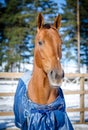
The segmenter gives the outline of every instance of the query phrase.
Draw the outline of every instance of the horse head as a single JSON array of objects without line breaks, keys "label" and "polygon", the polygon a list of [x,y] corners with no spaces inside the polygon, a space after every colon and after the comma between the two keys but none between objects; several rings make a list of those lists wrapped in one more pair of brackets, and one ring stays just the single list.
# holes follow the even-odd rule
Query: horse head
[{"label": "horse head", "polygon": [[62,49],[61,51],[62,41],[60,35],[58,32],[59,27],[60,29],[61,21],[61,16],[59,15],[55,18],[54,23],[53,25],[49,24],[44,24],[44,19],[41,13],[39,13],[37,23],[37,32],[35,42],[35,49],[34,54],[35,60],[37,67],[38,67],[43,70],[43,71],[47,76],[49,80],[50,85],[54,87],[58,87],[59,86],[64,75],[64,72],[61,66],[60,60],[62,56]]}]

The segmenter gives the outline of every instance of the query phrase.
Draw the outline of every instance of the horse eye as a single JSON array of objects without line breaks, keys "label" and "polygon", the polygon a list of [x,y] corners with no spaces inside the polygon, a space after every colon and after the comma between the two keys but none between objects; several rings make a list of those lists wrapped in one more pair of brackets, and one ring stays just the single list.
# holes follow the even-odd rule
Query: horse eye
[{"label": "horse eye", "polygon": [[41,46],[43,44],[42,41],[40,41],[37,43]]}]

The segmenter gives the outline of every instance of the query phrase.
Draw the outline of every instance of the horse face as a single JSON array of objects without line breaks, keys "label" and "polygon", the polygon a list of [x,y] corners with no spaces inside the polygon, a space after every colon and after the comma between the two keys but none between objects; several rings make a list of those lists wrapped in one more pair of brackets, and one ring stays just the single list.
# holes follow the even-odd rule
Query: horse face
[{"label": "horse face", "polygon": [[[38,28],[38,31],[36,36],[35,47],[35,57],[36,65],[40,68],[47,74],[49,81],[51,85],[51,86],[58,87],[61,82],[61,80],[63,76],[63,72],[60,61],[62,53],[61,55],[61,43],[62,45],[61,40],[60,35],[59,35],[57,30],[55,26],[53,26],[46,24],[48,25],[45,25],[40,28]],[[41,25],[40,23],[39,25]]]}]

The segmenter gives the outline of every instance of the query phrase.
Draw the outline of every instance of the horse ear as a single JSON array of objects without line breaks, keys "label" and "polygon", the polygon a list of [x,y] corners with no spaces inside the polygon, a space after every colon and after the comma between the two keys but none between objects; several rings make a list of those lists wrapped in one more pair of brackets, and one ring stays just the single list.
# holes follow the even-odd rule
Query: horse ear
[{"label": "horse ear", "polygon": [[37,30],[39,30],[41,28],[44,23],[44,19],[41,13],[38,14],[37,23],[37,27],[38,25]]},{"label": "horse ear", "polygon": [[55,18],[54,22],[54,26],[56,29],[60,28],[61,24],[61,15],[59,15]]}]

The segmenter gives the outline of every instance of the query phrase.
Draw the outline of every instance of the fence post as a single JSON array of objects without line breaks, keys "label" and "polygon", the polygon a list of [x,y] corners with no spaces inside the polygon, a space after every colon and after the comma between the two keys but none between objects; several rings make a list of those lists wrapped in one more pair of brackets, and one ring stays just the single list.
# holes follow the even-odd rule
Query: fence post
[{"label": "fence post", "polygon": [[[84,93],[83,93],[81,94],[80,95],[80,107],[83,111],[80,111],[80,123],[84,123],[84,97]],[[84,92],[82,91],[84,91],[84,77],[80,77],[80,91]]]}]

